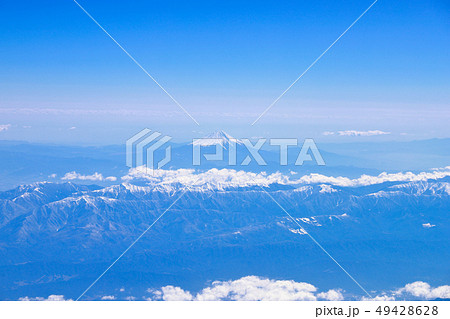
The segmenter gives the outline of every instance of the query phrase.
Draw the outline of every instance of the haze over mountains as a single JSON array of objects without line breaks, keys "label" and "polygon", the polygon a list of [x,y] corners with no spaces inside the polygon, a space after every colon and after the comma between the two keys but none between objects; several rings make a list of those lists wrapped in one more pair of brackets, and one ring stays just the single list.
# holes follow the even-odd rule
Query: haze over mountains
[{"label": "haze over mountains", "polygon": [[[267,166],[258,166],[253,160],[248,166],[239,165],[249,153],[242,145],[238,145],[237,154],[238,158],[237,165],[232,169],[259,172],[274,172],[278,171],[286,173],[292,171],[302,174],[319,173],[330,176],[341,176],[356,178],[364,174],[377,175],[383,172],[394,173],[407,170],[414,172],[427,171],[433,168],[446,167],[450,162],[449,139],[435,139],[422,141],[404,142],[361,143],[318,144],[320,152],[327,166],[318,166],[308,161],[302,166],[293,165],[298,154],[299,149],[290,149],[288,153],[288,166],[279,166],[279,154],[278,147],[270,148],[267,141],[260,152],[262,156],[267,162]],[[83,175],[91,175],[97,172],[106,176],[113,176],[118,179],[127,174],[129,168],[125,164],[125,145],[97,146],[86,147],[7,141],[0,141],[0,190],[6,190],[19,185],[39,181],[60,181],[67,173],[74,172]],[[226,149],[223,161],[203,161],[201,166],[192,166],[192,141],[184,144],[167,143],[172,146],[172,161],[163,169],[193,168],[197,170],[207,170],[213,168],[229,168]],[[202,153],[214,153],[215,145],[201,146]],[[155,153],[155,158],[164,157],[164,148]],[[108,184],[107,181],[96,180],[92,182]],[[209,136],[221,136],[219,131]],[[303,139],[299,139],[299,144],[303,143]]]}]

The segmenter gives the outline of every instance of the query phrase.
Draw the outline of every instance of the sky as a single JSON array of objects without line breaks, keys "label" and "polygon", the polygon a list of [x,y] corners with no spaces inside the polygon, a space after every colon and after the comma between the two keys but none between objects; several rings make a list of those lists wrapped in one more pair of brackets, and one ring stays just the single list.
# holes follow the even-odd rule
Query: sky
[{"label": "sky", "polygon": [[127,138],[146,127],[172,136],[179,141],[202,136],[218,129],[224,130],[237,137],[312,137],[321,141],[361,141],[408,140],[450,137],[449,77],[450,71],[450,4],[446,1],[378,1],[254,126],[250,124],[374,1],[163,1],[78,1],[201,125],[194,123],[72,0],[30,2],[4,1],[0,2],[0,140],[21,140],[39,142],[89,144],[123,144]]}]

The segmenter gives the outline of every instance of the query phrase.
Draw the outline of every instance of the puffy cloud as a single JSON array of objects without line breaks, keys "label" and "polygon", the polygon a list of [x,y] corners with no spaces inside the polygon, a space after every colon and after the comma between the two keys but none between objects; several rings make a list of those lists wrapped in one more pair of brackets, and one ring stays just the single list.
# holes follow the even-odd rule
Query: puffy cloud
[{"label": "puffy cloud", "polygon": [[48,298],[40,297],[27,297],[29,296],[19,298],[19,301],[70,301],[73,299],[68,299],[66,300],[63,295],[49,295]]},{"label": "puffy cloud", "polygon": [[321,188],[320,193],[330,193],[335,192],[337,191],[330,186],[331,185],[322,184],[318,186],[322,187]]},{"label": "puffy cloud", "polygon": [[215,281],[210,286],[205,288],[195,295],[178,287],[170,286],[163,287],[159,290],[148,290],[153,296],[149,300],[186,300],[209,301],[227,300],[248,301],[278,301],[301,300],[310,300],[314,301],[319,299],[326,300],[344,300],[341,290],[331,290],[316,294],[317,288],[309,283],[300,282],[296,282],[292,280],[275,280],[253,276],[248,276],[232,281]]},{"label": "puffy cloud", "polygon": [[338,135],[343,136],[368,136],[383,135],[392,134],[389,132],[387,132],[379,130],[359,131],[351,130],[348,130],[344,131],[337,131]]},{"label": "puffy cloud", "polygon": [[113,176],[105,177],[104,178],[102,174],[95,172],[94,174],[90,175],[84,175],[77,173],[74,171],[67,173],[60,179],[65,180],[78,180],[99,181],[112,181],[112,182],[117,180],[117,178]]},{"label": "puffy cloud", "polygon": [[446,299],[450,298],[450,285],[445,285],[434,288],[428,283],[421,281],[417,281],[412,283],[407,284],[403,287],[393,291],[389,292],[384,292],[377,296],[373,298],[361,297],[363,301],[371,300],[380,301],[390,301],[398,299],[405,300],[418,300],[416,299],[425,300],[435,299],[439,298]]},{"label": "puffy cloud", "polygon": [[421,225],[425,228],[431,228],[437,226],[435,225],[430,223],[426,223]]},{"label": "puffy cloud", "polygon": [[417,281],[406,285],[402,288],[397,290],[395,293],[398,295],[412,295],[412,296],[424,299],[434,299],[439,298],[446,299],[450,298],[450,285],[445,285],[433,288],[427,282]]},{"label": "puffy cloud", "polygon": [[4,125],[0,125],[0,132],[8,130],[11,126],[10,124],[2,124]]},{"label": "puffy cloud", "polygon": [[341,289],[336,289],[338,290],[329,290],[328,292],[324,292],[317,294],[317,297],[324,300],[335,301],[339,301],[344,300],[344,297]]},{"label": "puffy cloud", "polygon": [[[143,166],[129,169],[129,173],[121,178],[125,181],[131,181],[135,179],[142,179],[147,181],[152,185],[165,185],[180,184],[185,186],[206,187],[217,189],[222,189],[231,187],[268,186],[272,184],[292,185],[311,184],[326,184],[347,187],[365,186],[387,182],[414,182],[440,179],[445,177],[450,176],[450,166],[428,172],[414,173],[410,172],[390,173],[383,172],[377,176],[364,175],[355,179],[340,176],[334,177],[315,173],[298,177],[294,174],[285,175],[279,172],[271,174],[241,171],[237,171],[232,169],[218,169],[214,168],[204,172],[197,172],[193,169],[161,170],[153,170],[150,172]],[[72,171],[66,179],[74,179],[79,175]],[[322,186],[322,191],[332,191],[332,189]]]},{"label": "puffy cloud", "polygon": [[181,287],[176,287],[172,286],[168,286],[162,287],[161,290],[152,290],[150,289],[147,291],[152,293],[155,299],[158,299],[166,301],[188,301],[193,300],[193,297],[191,293],[180,288]]},{"label": "puffy cloud", "polygon": [[[216,281],[196,294],[174,286],[166,286],[159,289],[147,289],[153,295],[146,300],[189,301],[217,301],[226,300],[249,301],[289,301],[293,300],[302,301],[313,300],[311,301],[321,300],[338,301],[345,300],[342,289],[332,289],[325,292],[318,292],[316,287],[312,284],[290,280],[276,280],[264,278],[256,276],[247,276],[236,280],[224,281]],[[410,283],[399,289],[387,292],[381,292],[374,297],[348,295],[348,300],[379,301],[393,301],[398,299],[405,300],[427,300],[439,298],[446,299],[450,298],[450,286],[446,285],[433,288],[427,282],[418,281]]]},{"label": "puffy cloud", "polygon": [[266,279],[255,276],[249,276],[233,281],[219,282],[213,282],[212,287],[205,288],[196,296],[196,300],[238,300],[245,301],[260,300],[264,301],[279,300],[316,300],[314,292],[318,289],[311,284],[285,280],[274,280]]}]

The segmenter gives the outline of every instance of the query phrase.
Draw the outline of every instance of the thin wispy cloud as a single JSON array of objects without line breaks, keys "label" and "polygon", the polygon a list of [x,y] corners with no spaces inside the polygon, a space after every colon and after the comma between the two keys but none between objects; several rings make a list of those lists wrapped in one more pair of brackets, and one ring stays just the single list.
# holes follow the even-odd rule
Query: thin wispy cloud
[{"label": "thin wispy cloud", "polygon": [[392,133],[388,132],[387,132],[379,130],[359,131],[351,130],[347,130],[345,131],[338,131],[338,134],[341,136],[368,136],[383,135],[387,135]]},{"label": "thin wispy cloud", "polygon": [[73,299],[65,299],[64,295],[49,295],[47,298],[43,297],[29,297],[27,296],[19,298],[19,301],[70,301]]},{"label": "thin wispy cloud", "polygon": [[384,135],[388,135],[392,133],[379,130],[358,131],[354,130],[346,130],[344,131],[339,131],[335,132],[331,131],[326,131],[322,133],[322,135],[327,136],[335,135],[342,136],[369,136]]}]

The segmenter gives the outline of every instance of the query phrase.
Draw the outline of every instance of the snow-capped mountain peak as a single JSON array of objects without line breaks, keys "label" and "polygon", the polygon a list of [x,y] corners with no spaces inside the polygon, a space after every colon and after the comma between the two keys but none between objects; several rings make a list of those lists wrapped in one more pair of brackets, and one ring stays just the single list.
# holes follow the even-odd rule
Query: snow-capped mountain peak
[{"label": "snow-capped mountain peak", "polygon": [[218,130],[200,139],[195,140],[192,144],[194,145],[207,146],[222,145],[220,146],[225,147],[231,143],[239,144],[243,144],[244,143],[240,140],[233,137],[224,131],[220,130]]}]

